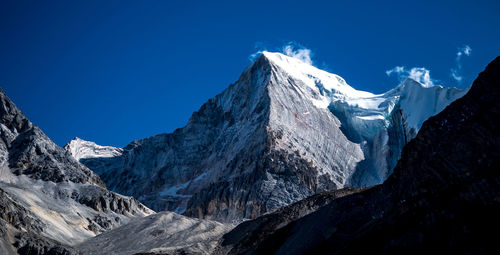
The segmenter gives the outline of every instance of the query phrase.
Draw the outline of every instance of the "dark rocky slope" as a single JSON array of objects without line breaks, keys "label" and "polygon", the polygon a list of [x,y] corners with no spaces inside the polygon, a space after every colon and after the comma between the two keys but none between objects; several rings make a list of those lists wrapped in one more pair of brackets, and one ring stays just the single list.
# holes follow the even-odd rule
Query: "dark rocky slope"
[{"label": "dark rocky slope", "polygon": [[[500,57],[498,57],[479,75],[467,95],[448,106],[443,112],[425,122],[415,139],[406,146],[392,176],[383,184],[362,192],[339,198],[308,215],[290,223],[284,220],[282,225],[275,224],[274,229],[260,234],[247,229],[259,222],[261,218],[242,224],[224,236],[219,252],[226,254],[301,254],[416,253],[488,253],[497,249],[498,236],[494,233],[500,228],[500,136]],[[261,239],[255,242],[255,235]]]},{"label": "dark rocky slope", "polygon": [[345,188],[347,189],[336,190],[314,195],[282,208],[270,213],[261,216],[253,220],[244,222],[237,226],[237,231],[232,231],[223,237],[223,246],[215,250],[214,254],[224,254],[228,252],[228,247],[234,250],[251,250],[260,243],[262,239],[272,234],[277,230],[290,223],[313,212],[339,198],[362,191],[368,188]]}]

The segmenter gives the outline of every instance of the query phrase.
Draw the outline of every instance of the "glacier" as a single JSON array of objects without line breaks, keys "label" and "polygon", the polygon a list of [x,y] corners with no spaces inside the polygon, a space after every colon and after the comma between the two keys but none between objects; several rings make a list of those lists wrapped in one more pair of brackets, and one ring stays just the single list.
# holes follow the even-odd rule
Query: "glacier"
[{"label": "glacier", "polygon": [[[296,79],[301,81],[314,92],[309,94],[305,93],[307,99],[319,108],[328,108],[341,122],[341,129],[349,140],[360,145],[364,155],[364,159],[358,162],[357,170],[343,184],[349,186],[369,186],[382,183],[392,172],[403,146],[416,135],[423,122],[432,116],[440,112],[453,101],[463,96],[468,91],[455,88],[446,88],[440,85],[428,86],[412,79],[408,78],[395,88],[383,94],[373,94],[369,92],[359,91],[348,85],[342,77],[326,72],[300,60],[277,53],[263,52],[264,55],[278,65],[286,72]],[[391,145],[387,144],[389,140],[393,141]],[[401,129],[394,134],[395,129]]]}]

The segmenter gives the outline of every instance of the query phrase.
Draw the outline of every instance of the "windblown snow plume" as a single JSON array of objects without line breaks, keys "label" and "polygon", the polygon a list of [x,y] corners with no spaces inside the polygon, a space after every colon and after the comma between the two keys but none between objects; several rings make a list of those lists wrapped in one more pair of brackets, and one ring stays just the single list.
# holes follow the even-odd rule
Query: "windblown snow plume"
[{"label": "windblown snow plume", "polygon": [[303,47],[296,49],[298,47],[294,45],[296,44],[289,43],[283,47],[282,51],[285,55],[298,59],[307,64],[311,65],[313,64],[312,59],[312,54],[311,50]]},{"label": "windblown snow plume", "polygon": [[[307,64],[312,65],[313,65],[313,63],[312,58],[313,54],[311,50],[297,43],[293,42],[289,42],[280,48],[279,49],[280,52],[288,56],[299,60]],[[259,50],[249,56],[249,60],[253,62],[256,58],[257,58],[264,52],[268,51],[267,47],[266,47],[263,43],[260,42],[256,43],[255,48]]]}]

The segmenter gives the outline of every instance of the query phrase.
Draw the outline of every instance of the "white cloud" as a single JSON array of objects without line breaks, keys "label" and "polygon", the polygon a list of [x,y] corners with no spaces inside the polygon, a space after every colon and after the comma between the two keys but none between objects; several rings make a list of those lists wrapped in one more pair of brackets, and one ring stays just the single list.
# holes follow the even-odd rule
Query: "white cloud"
[{"label": "white cloud", "polygon": [[387,76],[389,76],[393,73],[399,74],[404,72],[404,67],[402,66],[397,66],[392,69],[386,71]]},{"label": "white cloud", "polygon": [[463,78],[460,73],[459,70],[451,68],[453,69],[450,70],[450,74],[454,80],[455,79],[458,82],[460,83],[461,82]]},{"label": "white cloud", "polygon": [[432,79],[430,75],[430,71],[427,69],[423,67],[414,67],[410,69],[406,69],[408,68],[402,66],[398,66],[386,71],[386,73],[389,77],[393,74],[401,81],[405,80],[406,78],[410,78],[421,83],[422,84],[427,87],[430,87],[435,86],[435,83],[437,80]]},{"label": "white cloud", "polygon": [[296,47],[294,43],[289,43],[282,48],[282,52],[286,55],[300,60],[311,65],[313,64],[312,58],[312,54],[311,50],[306,48],[302,47],[295,49]]},{"label": "white cloud", "polygon": [[[312,58],[313,54],[311,50],[304,47],[297,43],[293,42],[289,42],[277,50],[280,51],[286,55],[300,60],[311,65],[313,64]],[[264,43],[259,42],[255,44],[256,52],[252,54],[248,57],[250,61],[254,61],[257,57],[261,55],[263,51],[268,51],[264,44]],[[276,51],[276,48],[273,49]]]},{"label": "white cloud", "polygon": [[458,51],[456,54],[456,65],[455,67],[450,69],[450,73],[451,77],[457,81],[460,84],[463,78],[462,75],[462,57],[464,56],[468,56],[471,54],[472,50],[470,46],[466,45],[458,49]]}]

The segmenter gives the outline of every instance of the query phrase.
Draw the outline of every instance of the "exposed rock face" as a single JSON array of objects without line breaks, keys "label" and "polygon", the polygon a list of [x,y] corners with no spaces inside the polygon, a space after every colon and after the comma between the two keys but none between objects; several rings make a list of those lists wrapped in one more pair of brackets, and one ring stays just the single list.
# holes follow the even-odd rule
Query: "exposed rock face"
[{"label": "exposed rock face", "polygon": [[40,129],[29,121],[0,89],[0,236],[0,254],[71,254],[75,251],[68,247],[102,232],[116,227],[128,222],[132,218],[148,215],[153,212],[133,198],[122,196],[107,190],[99,176],[73,158],[69,152],[53,143]]},{"label": "exposed rock face", "polygon": [[242,224],[226,235],[219,250],[223,254],[314,254],[391,253],[399,254],[448,252],[466,254],[488,253],[497,249],[497,237],[493,234],[500,226],[500,143],[500,57],[497,57],[478,77],[467,95],[448,106],[443,112],[425,122],[417,136],[405,147],[393,174],[383,184],[358,193],[338,198],[312,213],[292,222],[286,221],[264,234],[248,232],[248,226],[260,223],[266,216]]},{"label": "exposed rock face", "polygon": [[384,94],[377,95],[353,89],[339,76],[325,72],[298,60],[276,53],[265,52],[249,67],[245,70],[237,82],[202,106],[200,110],[194,113],[186,126],[170,134],[163,134],[133,142],[125,148],[123,154],[113,157],[88,157],[80,161],[98,173],[110,189],[123,194],[134,196],[155,210],[169,210],[191,216],[229,222],[252,218],[305,198],[316,193],[346,187],[379,184],[390,175],[404,145],[415,135],[423,121],[441,110],[452,101],[463,95],[463,91],[438,86],[427,88],[412,80],[407,80],[398,87]]}]

